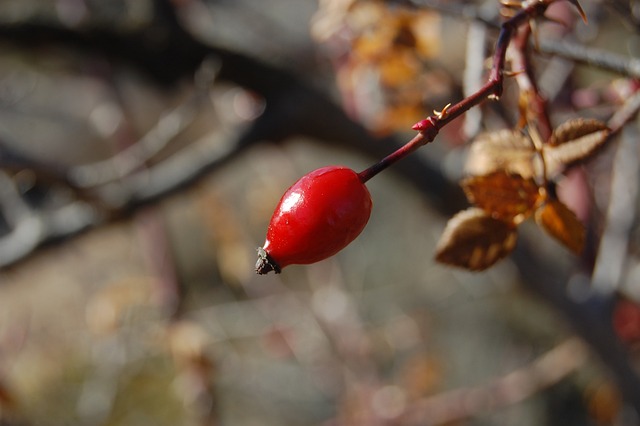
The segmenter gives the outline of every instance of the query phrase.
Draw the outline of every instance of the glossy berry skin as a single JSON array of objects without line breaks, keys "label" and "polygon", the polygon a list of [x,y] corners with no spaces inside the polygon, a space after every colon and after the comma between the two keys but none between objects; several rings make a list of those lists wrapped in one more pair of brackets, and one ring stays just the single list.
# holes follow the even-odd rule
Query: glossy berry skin
[{"label": "glossy berry skin", "polygon": [[348,168],[340,166],[327,166],[308,173],[299,180],[286,191],[276,208],[269,225],[264,246],[258,250],[259,254],[256,270],[259,274],[266,274],[272,270],[279,274],[281,268],[291,264],[308,264],[317,262],[333,255],[345,247],[361,233],[369,219],[372,206],[371,196],[356,172]]}]

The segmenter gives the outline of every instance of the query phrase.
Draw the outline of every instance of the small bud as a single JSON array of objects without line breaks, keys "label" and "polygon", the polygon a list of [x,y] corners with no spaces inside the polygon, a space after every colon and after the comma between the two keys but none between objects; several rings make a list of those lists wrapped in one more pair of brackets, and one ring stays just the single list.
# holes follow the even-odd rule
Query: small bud
[{"label": "small bud", "polygon": [[412,129],[416,131],[420,131],[421,132],[427,129],[431,124],[431,122],[427,119],[425,119],[418,122],[412,126]]}]

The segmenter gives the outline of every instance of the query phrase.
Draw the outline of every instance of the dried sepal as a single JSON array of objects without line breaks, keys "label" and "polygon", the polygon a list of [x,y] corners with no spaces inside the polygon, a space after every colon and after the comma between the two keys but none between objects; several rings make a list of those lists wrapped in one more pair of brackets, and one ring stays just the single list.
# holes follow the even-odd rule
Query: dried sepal
[{"label": "dried sepal", "polygon": [[495,132],[485,133],[478,136],[471,145],[464,171],[470,175],[477,176],[487,175],[496,171],[503,171],[510,174],[516,174],[526,178],[532,178],[538,174],[540,166],[536,160],[538,157],[529,138],[520,131],[506,129]]},{"label": "dried sepal", "polygon": [[556,144],[555,145],[549,144],[545,145],[542,150],[547,178],[550,178],[560,173],[568,166],[587,159],[599,149],[609,138],[610,130],[604,126],[604,128],[589,120],[584,122],[583,127],[578,125],[574,126],[568,125],[564,130],[562,125],[555,133],[554,131],[555,138],[552,138]]},{"label": "dried sepal", "polygon": [[486,213],[495,218],[516,222],[520,222],[533,213],[541,197],[538,184],[531,178],[526,179],[519,175],[508,174],[502,171],[497,171],[487,175],[470,177],[463,180],[461,185],[470,203],[482,208]]},{"label": "dried sepal", "polygon": [[585,241],[585,229],[583,225],[569,208],[561,202],[557,200],[550,200],[543,206],[536,211],[535,217],[536,223],[551,236],[560,242],[576,254],[582,253]]},{"label": "dried sepal", "polygon": [[442,263],[475,271],[485,270],[508,255],[514,249],[517,238],[516,228],[513,223],[493,218],[479,208],[470,208],[457,214],[449,220],[436,248],[436,260]]}]

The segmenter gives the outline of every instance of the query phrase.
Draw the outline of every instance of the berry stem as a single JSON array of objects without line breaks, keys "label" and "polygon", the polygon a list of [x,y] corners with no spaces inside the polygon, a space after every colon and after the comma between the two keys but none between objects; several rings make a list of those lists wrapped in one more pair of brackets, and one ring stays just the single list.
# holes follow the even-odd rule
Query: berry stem
[{"label": "berry stem", "polygon": [[419,132],[413,139],[392,153],[388,155],[378,162],[363,171],[358,173],[358,177],[362,183],[365,183],[374,176],[396,162],[403,158],[404,158],[422,146],[429,142],[423,133]]},{"label": "berry stem", "polygon": [[434,140],[442,127],[462,115],[470,109],[489,99],[498,99],[502,94],[507,49],[512,40],[514,34],[521,25],[528,23],[530,19],[543,15],[549,5],[555,1],[547,0],[533,3],[521,10],[502,24],[495,48],[493,59],[493,64],[488,80],[479,90],[455,104],[444,108],[441,112],[437,112],[411,127],[419,133],[404,145],[381,160],[358,174],[359,179],[364,183],[391,165],[404,158],[415,151],[420,147]]},{"label": "berry stem", "polygon": [[359,179],[364,183],[391,165],[404,158],[415,151],[420,147],[434,141],[441,128],[473,107],[481,103],[490,97],[499,97],[502,92],[502,73],[497,73],[498,77],[492,78],[478,91],[454,105],[446,108],[441,112],[428,117],[415,124],[412,128],[420,132],[404,145],[381,160],[358,174]]}]

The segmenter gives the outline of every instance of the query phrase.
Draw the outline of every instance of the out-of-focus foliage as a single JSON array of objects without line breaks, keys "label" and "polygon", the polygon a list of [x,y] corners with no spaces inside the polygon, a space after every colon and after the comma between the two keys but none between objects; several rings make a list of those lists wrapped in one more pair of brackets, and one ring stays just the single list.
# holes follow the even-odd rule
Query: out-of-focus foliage
[{"label": "out-of-focus foliage", "polygon": [[337,80],[346,108],[375,131],[387,132],[407,129],[424,115],[431,105],[436,106],[438,102],[451,95],[451,82],[448,75],[430,64],[441,52],[441,38],[443,34],[440,15],[433,11],[397,5],[388,5],[383,1],[327,0],[322,1],[312,23],[312,34],[328,52],[336,68]]}]

